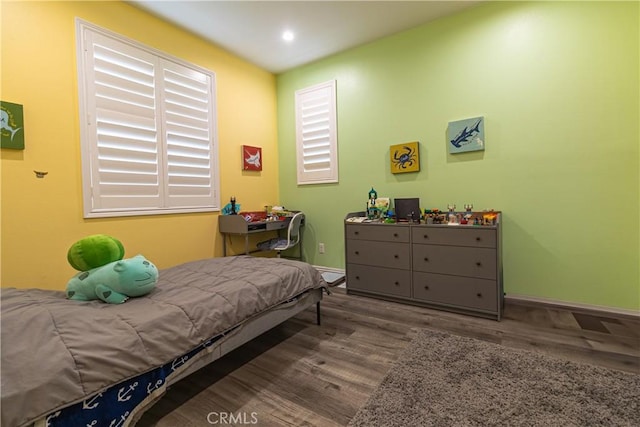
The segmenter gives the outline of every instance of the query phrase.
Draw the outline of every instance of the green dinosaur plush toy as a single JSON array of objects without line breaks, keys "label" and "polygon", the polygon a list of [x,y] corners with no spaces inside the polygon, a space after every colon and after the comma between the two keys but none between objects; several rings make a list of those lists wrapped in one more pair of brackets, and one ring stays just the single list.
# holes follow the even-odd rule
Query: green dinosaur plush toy
[{"label": "green dinosaur plush toy", "polygon": [[158,270],[155,265],[140,254],[132,258],[118,260],[102,266],[78,273],[68,281],[66,292],[67,298],[74,300],[85,301],[99,299],[105,302],[115,304],[123,303],[130,297],[136,297],[144,295],[152,291],[158,280]]},{"label": "green dinosaur plush toy", "polygon": [[79,271],[85,271],[105,265],[114,261],[123,259],[125,253],[124,248],[121,242],[113,237],[103,234],[96,234],[84,238],[78,241],[71,246],[68,251],[67,256],[68,261],[73,268]]}]

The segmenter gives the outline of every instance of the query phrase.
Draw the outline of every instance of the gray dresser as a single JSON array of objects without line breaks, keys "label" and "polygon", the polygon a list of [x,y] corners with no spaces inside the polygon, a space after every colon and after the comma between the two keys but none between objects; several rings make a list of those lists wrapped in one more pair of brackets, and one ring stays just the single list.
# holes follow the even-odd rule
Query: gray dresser
[{"label": "gray dresser", "polygon": [[347,293],[369,296],[496,319],[500,320],[502,314],[503,296],[501,253],[501,219],[499,213],[495,225],[472,226],[464,225],[447,225],[363,223],[349,222],[349,218],[361,216],[364,212],[348,214],[345,223],[345,236]]}]

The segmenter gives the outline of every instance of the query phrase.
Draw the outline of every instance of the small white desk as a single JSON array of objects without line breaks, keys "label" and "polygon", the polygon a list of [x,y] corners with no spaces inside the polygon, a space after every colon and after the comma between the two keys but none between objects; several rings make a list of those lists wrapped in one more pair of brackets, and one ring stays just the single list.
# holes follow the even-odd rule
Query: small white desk
[{"label": "small white desk", "polygon": [[[250,255],[249,244],[249,234],[262,233],[272,231],[276,231],[288,228],[291,218],[292,217],[288,217],[283,220],[247,222],[242,215],[219,215],[219,231],[223,236],[223,256],[227,256],[227,235],[240,235],[245,237],[245,253]],[[302,232],[300,232],[300,240],[299,245],[302,245]],[[304,216],[301,224],[304,225]]]}]

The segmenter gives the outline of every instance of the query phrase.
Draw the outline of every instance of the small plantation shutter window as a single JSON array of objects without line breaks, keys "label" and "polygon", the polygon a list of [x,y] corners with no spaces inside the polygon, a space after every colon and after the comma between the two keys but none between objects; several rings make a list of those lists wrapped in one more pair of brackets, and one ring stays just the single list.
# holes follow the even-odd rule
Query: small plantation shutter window
[{"label": "small plantation shutter window", "polygon": [[214,90],[215,77],[212,73],[163,54],[78,20],[79,56],[79,72],[84,203],[85,217],[151,214],[219,210],[219,205]]},{"label": "small plantation shutter window", "polygon": [[300,90],[295,92],[296,126],[297,174],[298,184],[334,183],[338,181],[336,98],[336,82],[334,80]]}]

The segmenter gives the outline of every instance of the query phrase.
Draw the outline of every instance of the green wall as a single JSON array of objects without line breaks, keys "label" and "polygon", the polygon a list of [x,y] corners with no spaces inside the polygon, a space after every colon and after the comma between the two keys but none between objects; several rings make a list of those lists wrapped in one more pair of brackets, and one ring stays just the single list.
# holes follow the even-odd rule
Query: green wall
[{"label": "green wall", "polygon": [[[344,268],[343,217],[350,211],[363,210],[369,189],[373,186],[381,197],[420,197],[422,207],[446,209],[447,203],[473,203],[475,208],[503,210],[503,249],[505,293],[509,294],[626,309],[640,309],[639,114],[639,6],[637,2],[489,2],[466,11],[293,70],[278,76],[278,118],[281,201],[286,207],[304,210],[308,216],[304,246],[307,260],[316,265]],[[294,100],[294,90],[332,79],[338,83],[339,184],[296,186]],[[484,115],[486,151],[451,155],[447,154],[446,130],[448,121]],[[417,173],[391,174],[389,163],[389,145],[416,140],[420,142],[421,171]],[[318,242],[325,242],[326,254],[317,253]]]}]

